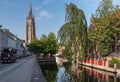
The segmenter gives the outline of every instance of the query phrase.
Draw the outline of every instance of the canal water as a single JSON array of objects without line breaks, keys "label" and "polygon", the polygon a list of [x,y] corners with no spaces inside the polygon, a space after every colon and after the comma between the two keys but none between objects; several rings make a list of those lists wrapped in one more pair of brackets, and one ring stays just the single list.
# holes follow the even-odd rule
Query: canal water
[{"label": "canal water", "polygon": [[113,73],[109,72],[96,69],[88,67],[77,65],[72,64],[68,63],[66,63],[66,64],[62,66],[58,66],[55,64],[44,64],[40,65],[40,66],[47,81],[48,82],[120,82],[120,76],[115,74],[116,73]]}]

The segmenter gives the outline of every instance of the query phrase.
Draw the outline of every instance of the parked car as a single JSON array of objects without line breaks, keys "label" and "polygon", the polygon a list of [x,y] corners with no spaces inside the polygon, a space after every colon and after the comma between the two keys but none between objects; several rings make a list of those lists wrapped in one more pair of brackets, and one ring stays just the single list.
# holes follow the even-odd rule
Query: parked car
[{"label": "parked car", "polygon": [[1,61],[2,63],[11,62],[15,62],[16,58],[16,54],[17,50],[12,48],[5,48],[3,49],[2,50],[1,57]]}]

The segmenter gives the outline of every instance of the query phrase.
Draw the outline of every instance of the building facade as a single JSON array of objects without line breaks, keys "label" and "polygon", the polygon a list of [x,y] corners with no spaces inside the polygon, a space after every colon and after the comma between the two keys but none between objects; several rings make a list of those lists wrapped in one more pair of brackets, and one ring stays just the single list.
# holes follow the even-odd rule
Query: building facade
[{"label": "building facade", "polygon": [[26,55],[25,50],[25,48],[23,44],[24,44],[24,41],[18,38],[16,40],[16,45],[17,53],[17,57],[22,57]]},{"label": "building facade", "polygon": [[10,48],[8,49],[12,48],[10,49],[16,49],[17,51],[17,57],[25,55],[24,51],[25,53],[25,49],[24,45],[23,47],[24,41],[22,40],[12,33],[7,29],[0,28],[0,52],[1,54],[1,50],[5,48]]},{"label": "building facade", "polygon": [[0,55],[1,53],[1,26],[0,28]]},{"label": "building facade", "polygon": [[17,45],[16,44],[17,36],[16,36],[8,30],[7,29],[7,34],[8,38],[7,36],[8,42],[8,48],[11,48],[16,49]]},{"label": "building facade", "polygon": [[1,42],[0,40],[1,44],[1,50],[3,48],[7,48],[8,46],[8,30],[6,29],[2,29],[1,27]]},{"label": "building facade", "polygon": [[36,37],[35,32],[35,22],[34,18],[32,14],[32,6],[30,4],[30,7],[28,15],[26,19],[26,44],[28,44],[32,42],[33,38],[35,38]]}]

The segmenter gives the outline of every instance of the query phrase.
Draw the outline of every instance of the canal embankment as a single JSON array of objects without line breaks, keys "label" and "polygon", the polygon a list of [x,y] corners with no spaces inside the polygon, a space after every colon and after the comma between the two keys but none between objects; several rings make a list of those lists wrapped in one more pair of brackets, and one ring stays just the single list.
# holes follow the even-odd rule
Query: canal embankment
[{"label": "canal embankment", "polygon": [[40,66],[39,65],[38,61],[35,61],[33,68],[32,77],[31,78],[31,82],[46,82],[45,76],[44,76]]},{"label": "canal embankment", "polygon": [[120,74],[120,69],[117,68],[117,64],[115,63],[114,62],[114,67],[113,68],[109,66],[109,62],[110,58],[109,57],[105,60],[101,60],[103,61],[94,59],[89,59],[82,61],[78,61],[79,66],[80,65],[87,66],[89,67],[98,69],[103,70],[114,73]]}]

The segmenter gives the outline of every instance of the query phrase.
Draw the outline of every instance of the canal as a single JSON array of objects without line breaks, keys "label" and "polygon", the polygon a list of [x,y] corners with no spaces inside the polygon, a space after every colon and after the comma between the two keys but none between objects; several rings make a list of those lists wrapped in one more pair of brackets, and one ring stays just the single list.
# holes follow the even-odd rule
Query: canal
[{"label": "canal", "polygon": [[72,64],[70,63],[66,63],[62,66],[58,66],[54,63],[55,64],[40,64],[40,66],[45,77],[47,81],[48,82],[120,82],[120,80],[119,76],[118,76],[114,73],[109,72],[96,69],[88,67],[77,65]]}]

